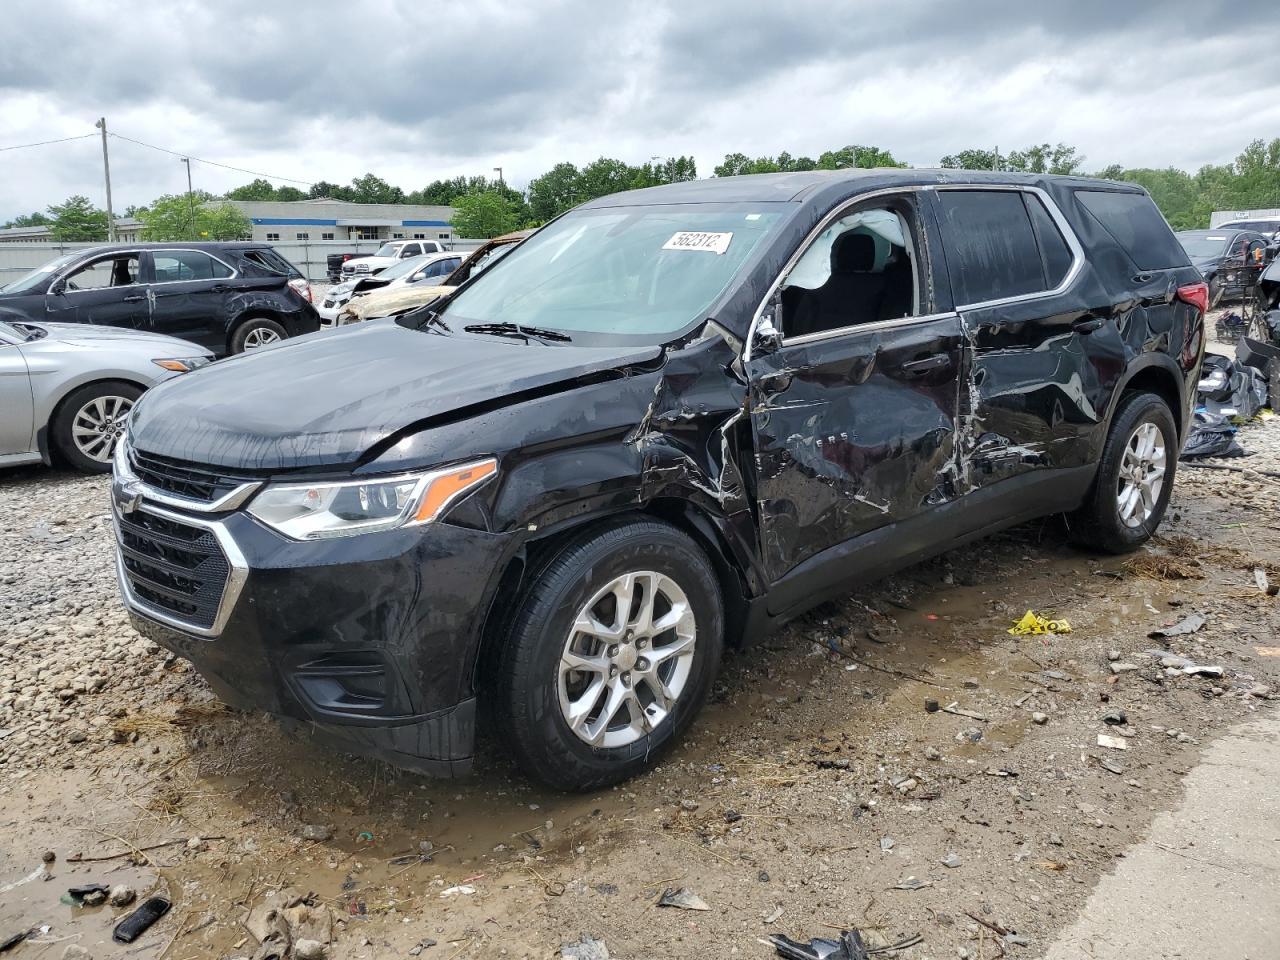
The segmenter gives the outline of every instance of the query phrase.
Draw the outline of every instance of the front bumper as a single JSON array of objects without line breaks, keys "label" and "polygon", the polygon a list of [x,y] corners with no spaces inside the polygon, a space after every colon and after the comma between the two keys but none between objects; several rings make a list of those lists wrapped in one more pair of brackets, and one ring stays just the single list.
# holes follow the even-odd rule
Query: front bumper
[{"label": "front bumper", "polygon": [[[459,775],[469,770],[474,747],[475,703],[472,680],[480,631],[508,545],[508,537],[442,523],[334,540],[298,543],[284,538],[239,509],[212,511],[182,509],[156,490],[118,475],[112,482],[112,513],[117,536],[117,573],[124,602],[139,633],[192,662],[220,698],[232,706],[302,722],[310,733],[352,752],[379,757],[396,765],[437,775]],[[135,510],[214,532],[230,567],[215,618],[206,626],[193,625],[148,602],[132,589],[121,543],[122,517],[136,518]]]}]

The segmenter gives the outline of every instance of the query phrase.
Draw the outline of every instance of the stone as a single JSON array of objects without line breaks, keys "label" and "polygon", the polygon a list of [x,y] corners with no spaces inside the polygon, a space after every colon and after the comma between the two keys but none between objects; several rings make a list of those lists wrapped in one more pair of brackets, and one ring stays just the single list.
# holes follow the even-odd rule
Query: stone
[{"label": "stone", "polygon": [[1033,722],[1038,725],[1044,725],[1048,722],[1049,718],[1047,715],[1041,712],[1033,712],[1032,717]]},{"label": "stone", "polygon": [[1113,675],[1118,675],[1139,670],[1138,666],[1134,664],[1125,662],[1112,662],[1109,667]]},{"label": "stone", "polygon": [[133,888],[125,884],[112,885],[108,895],[108,899],[111,905],[119,907],[127,906],[135,900],[136,894]]},{"label": "stone", "polygon": [[939,861],[944,867],[951,869],[958,868],[963,863],[960,857],[953,852],[949,852],[946,856]]},{"label": "stone", "polygon": [[938,749],[932,746],[926,746],[923,752],[924,757],[928,760],[933,761],[938,761],[942,759],[942,754]]},{"label": "stone", "polygon": [[324,960],[327,956],[327,945],[315,940],[301,939],[294,942],[293,947],[293,956],[299,960]]},{"label": "stone", "polygon": [[332,826],[317,824],[304,824],[299,831],[299,836],[305,840],[317,842],[325,842],[329,840],[333,837],[334,831]]},{"label": "stone", "polygon": [[562,960],[611,960],[605,941],[596,939],[588,935],[583,935],[580,940],[574,943],[563,945],[561,949]]},{"label": "stone", "polygon": [[72,944],[67,946],[62,953],[62,960],[92,960],[92,954],[85,948],[79,945]]}]

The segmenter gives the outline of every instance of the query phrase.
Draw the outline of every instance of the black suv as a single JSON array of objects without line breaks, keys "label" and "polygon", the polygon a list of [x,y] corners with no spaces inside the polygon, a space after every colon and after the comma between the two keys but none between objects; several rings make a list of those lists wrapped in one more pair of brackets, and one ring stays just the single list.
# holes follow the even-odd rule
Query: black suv
[{"label": "black suv", "polygon": [[1131,551],[1153,535],[1166,509],[1203,354],[1206,286],[1147,194],[1135,186],[1085,179],[925,170],[845,170],[702,180],[598,198],[553,221],[443,302],[199,370],[151,390],[138,403],[113,468],[120,587],[138,630],[193,662],[225,701],[305,721],[305,729],[412,769],[451,773],[469,768],[479,702],[529,774],[562,788],[592,789],[637,773],[693,719],[711,687],[724,644],[742,644],[850,586],[1027,519],[1064,512],[1074,538],[1103,551]]},{"label": "black suv", "polygon": [[0,290],[0,322],[75,322],[141,329],[193,341],[218,355],[238,353],[319,329],[319,318],[311,302],[310,286],[295,267],[267,245],[248,242],[185,242],[169,244],[106,245],[74,252],[52,260]]}]

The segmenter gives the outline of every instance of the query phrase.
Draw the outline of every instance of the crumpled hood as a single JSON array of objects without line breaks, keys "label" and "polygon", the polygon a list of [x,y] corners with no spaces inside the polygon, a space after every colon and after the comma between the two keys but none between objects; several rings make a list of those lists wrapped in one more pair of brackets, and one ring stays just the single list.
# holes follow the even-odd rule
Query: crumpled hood
[{"label": "crumpled hood", "polygon": [[137,346],[151,345],[164,351],[164,356],[172,358],[186,358],[211,355],[207,349],[191,342],[145,330],[79,323],[56,323],[19,321],[47,331],[50,338],[65,344],[91,346],[99,345],[105,342],[125,342]]},{"label": "crumpled hood", "polygon": [[580,376],[656,359],[661,347],[578,347],[571,344],[542,345],[489,337],[453,336],[409,330],[389,320],[342,328],[227,359],[152,389],[135,408],[130,430],[131,443],[141,451],[191,462],[247,470],[272,470],[355,463],[370,447],[418,421],[528,390],[563,384],[569,389]]},{"label": "crumpled hood", "polygon": [[421,283],[376,290],[366,295],[353,299],[349,305],[350,311],[361,320],[398,314],[413,308],[425,305],[453,291],[456,287],[427,285]]}]

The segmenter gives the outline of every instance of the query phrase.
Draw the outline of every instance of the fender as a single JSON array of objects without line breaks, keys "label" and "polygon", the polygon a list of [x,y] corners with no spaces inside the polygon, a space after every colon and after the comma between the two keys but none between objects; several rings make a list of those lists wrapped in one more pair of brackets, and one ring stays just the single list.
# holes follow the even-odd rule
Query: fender
[{"label": "fender", "polygon": [[1186,374],[1169,354],[1148,351],[1134,357],[1129,363],[1108,404],[1107,415],[1108,426],[1124,392],[1135,384],[1158,393],[1169,402],[1181,440],[1185,440],[1186,433],[1190,425],[1190,407],[1194,393],[1187,388],[1193,385]]}]

